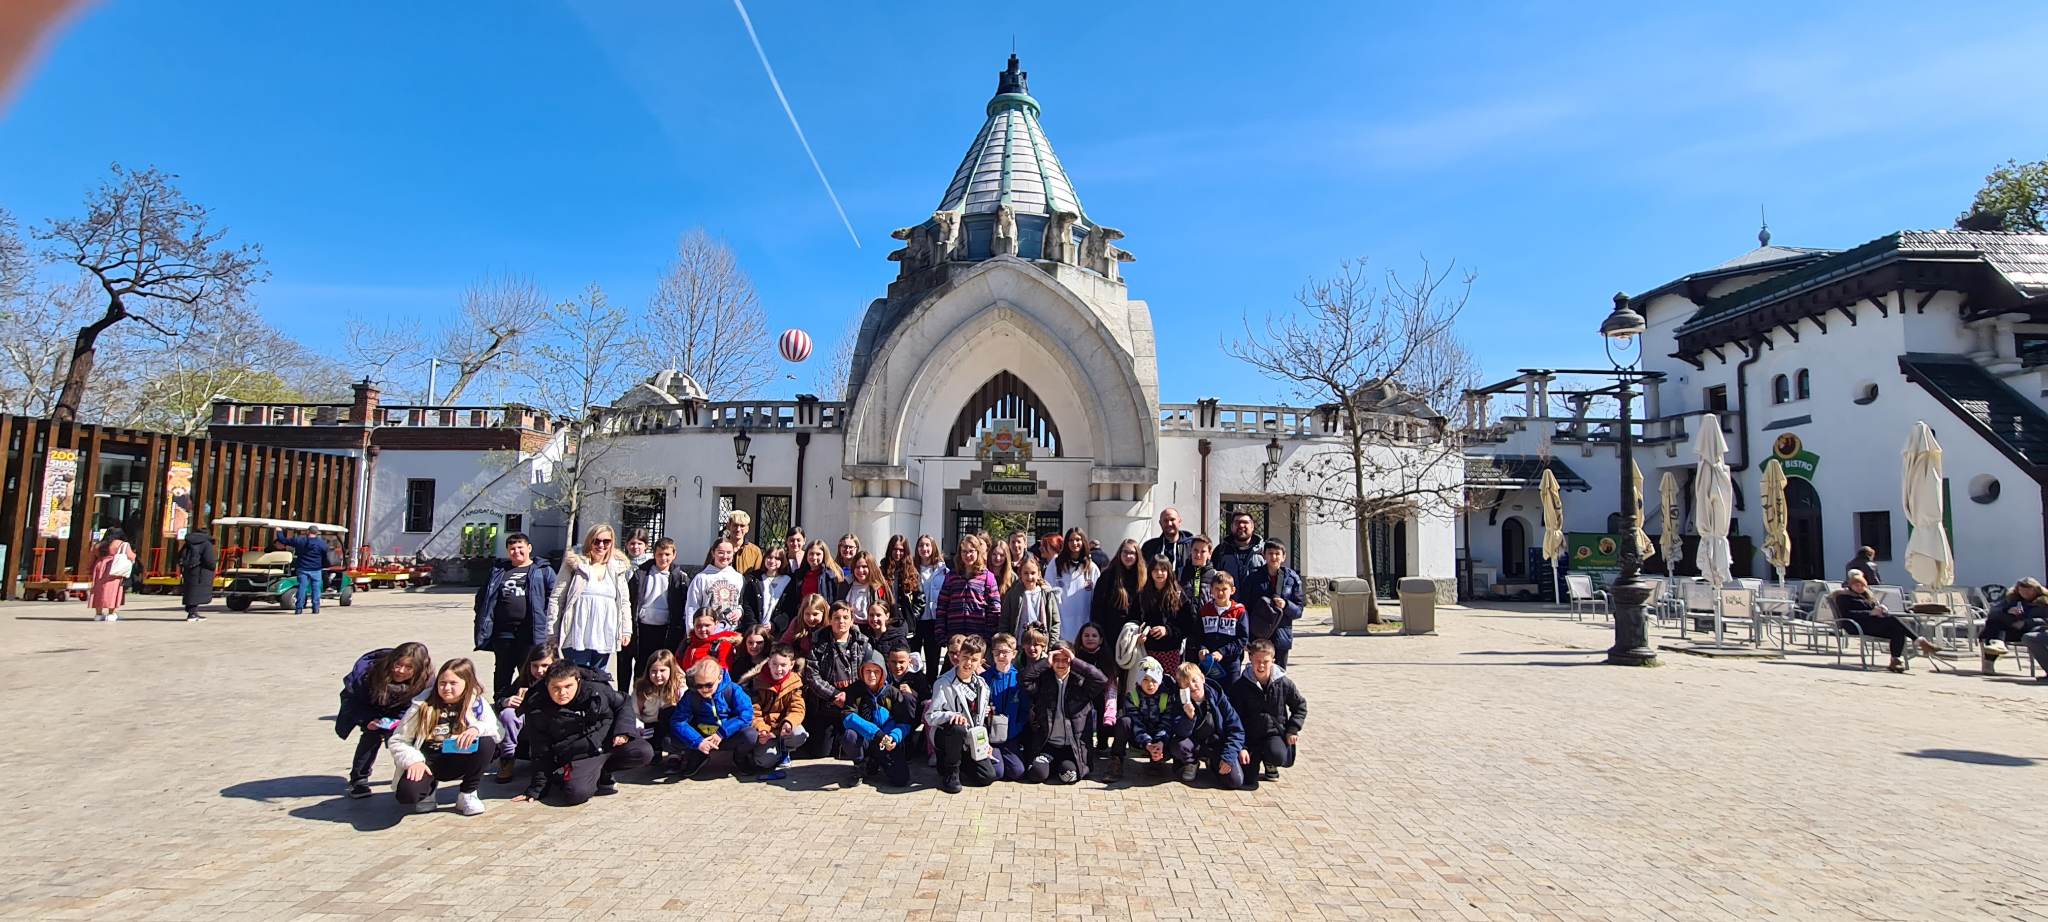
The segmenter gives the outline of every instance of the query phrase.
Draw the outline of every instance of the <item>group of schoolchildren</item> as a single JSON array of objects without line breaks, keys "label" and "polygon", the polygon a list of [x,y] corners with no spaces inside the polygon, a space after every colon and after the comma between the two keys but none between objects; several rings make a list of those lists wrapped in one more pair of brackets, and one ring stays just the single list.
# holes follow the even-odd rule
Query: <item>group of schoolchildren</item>
[{"label": "group of schoolchildren", "polygon": [[[867,782],[907,787],[918,760],[935,769],[941,791],[1004,780],[1067,784],[1091,777],[1117,784],[1131,758],[1193,784],[1206,775],[1224,789],[1255,788],[1293,765],[1307,704],[1284,668],[1303,591],[1281,544],[1254,538],[1248,515],[1233,522],[1221,568],[1209,540],[1179,531],[1177,513],[1166,511],[1160,537],[1104,554],[1079,528],[1041,538],[964,535],[951,560],[941,559],[933,537],[893,537],[880,562],[846,535],[835,550],[795,534],[767,553],[744,540],[750,521],[736,511],[695,575],[677,565],[674,542],[633,535],[619,551],[609,526],[593,528],[557,569],[536,560],[524,534],[507,538],[507,555],[476,595],[476,648],[494,654],[493,683],[485,687],[467,657],[433,665],[425,645],[408,643],[363,654],[343,682],[337,733],[361,731],[346,794],[365,798],[379,748],[394,759],[396,799],[422,813],[435,809],[435,784],[456,781],[458,813],[482,813],[479,785],[495,763],[498,783],[516,783],[520,758],[530,765],[519,801],[544,799],[569,806],[615,792],[617,774],[651,765],[671,779],[699,776],[721,753],[737,776],[782,780],[795,759],[835,757],[853,765],[842,787]],[[605,667],[614,660],[631,687],[617,687]]]}]

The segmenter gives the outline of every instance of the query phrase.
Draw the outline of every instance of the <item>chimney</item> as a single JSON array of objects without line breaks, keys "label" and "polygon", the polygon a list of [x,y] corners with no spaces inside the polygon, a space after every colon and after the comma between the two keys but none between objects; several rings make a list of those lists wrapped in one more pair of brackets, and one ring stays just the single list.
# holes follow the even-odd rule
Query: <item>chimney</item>
[{"label": "chimney", "polygon": [[353,395],[353,402],[350,412],[349,422],[358,425],[370,425],[379,408],[381,392],[367,377],[352,385]]}]

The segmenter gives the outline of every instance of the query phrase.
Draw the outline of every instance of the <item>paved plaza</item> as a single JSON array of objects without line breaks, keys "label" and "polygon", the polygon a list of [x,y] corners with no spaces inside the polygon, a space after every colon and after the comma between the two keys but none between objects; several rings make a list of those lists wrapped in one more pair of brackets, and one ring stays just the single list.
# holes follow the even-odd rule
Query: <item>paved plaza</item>
[{"label": "paved plaza", "polygon": [[516,789],[486,782],[487,815],[400,815],[380,763],[373,800],[341,797],[349,749],[330,732],[339,676],[365,648],[423,639],[439,657],[469,653],[467,596],[382,592],[304,619],[265,610],[182,624],[165,598],[146,598],[119,625],[92,624],[77,603],[0,606],[6,836],[0,850],[0,915],[52,919],[748,918],[1391,919],[2048,919],[2048,842],[2038,810],[2048,786],[2048,689],[2015,679],[1834,669],[1831,658],[1756,663],[1669,655],[1656,671],[1597,666],[1606,631],[1535,608],[1441,611],[1438,637],[1330,637],[1316,613],[1296,651],[1295,675],[1311,704],[1301,766],[1256,793],[1191,790],[1135,770],[1127,788],[1002,785],[946,797],[921,768],[914,790],[840,789],[841,764],[804,763],[776,785],[719,779],[650,786],[629,775],[621,793],[572,810],[506,802]]}]

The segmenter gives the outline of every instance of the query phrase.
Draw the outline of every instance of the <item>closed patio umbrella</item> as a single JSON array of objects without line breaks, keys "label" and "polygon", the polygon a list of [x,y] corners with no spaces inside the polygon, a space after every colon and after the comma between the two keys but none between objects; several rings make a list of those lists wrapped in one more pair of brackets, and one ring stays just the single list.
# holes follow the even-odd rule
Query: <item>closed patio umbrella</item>
[{"label": "closed patio umbrella", "polygon": [[1634,484],[1635,507],[1634,511],[1636,548],[1638,561],[1646,559],[1655,552],[1656,547],[1645,530],[1647,522],[1644,513],[1644,479],[1639,465],[1631,460],[1631,468]]},{"label": "closed patio umbrella", "polygon": [[1541,479],[1539,492],[1543,515],[1544,534],[1542,548],[1545,559],[1553,566],[1554,599],[1560,603],[1564,602],[1557,562],[1559,557],[1563,555],[1566,541],[1563,529],[1564,516],[1562,490],[1553,472],[1546,466]]},{"label": "closed patio umbrella", "polygon": [[1917,421],[1903,454],[1903,495],[1905,514],[1911,530],[1905,557],[1906,571],[1923,587],[1935,590],[1950,585],[1954,579],[1954,564],[1944,523],[1944,508],[1942,492],[1943,451],[1925,421]]},{"label": "closed patio umbrella", "polygon": [[1767,560],[1776,571],[1781,586],[1791,559],[1788,512],[1785,493],[1787,482],[1781,463],[1774,458],[1765,462],[1762,480],[1761,499],[1763,506],[1765,534],[1764,554]]},{"label": "closed patio umbrella", "polygon": [[1676,560],[1682,552],[1682,537],[1679,532],[1679,520],[1678,511],[1679,487],[1674,472],[1666,471],[1661,478],[1660,486],[1661,552],[1667,569],[1667,578],[1671,577]]},{"label": "closed patio umbrella", "polygon": [[1696,566],[1712,587],[1719,589],[1731,580],[1732,554],[1727,536],[1732,516],[1733,492],[1731,475],[1724,458],[1726,446],[1717,414],[1707,413],[1700,417],[1700,431],[1694,444],[1697,456],[1694,490],[1695,523],[1699,541],[1695,557]]}]

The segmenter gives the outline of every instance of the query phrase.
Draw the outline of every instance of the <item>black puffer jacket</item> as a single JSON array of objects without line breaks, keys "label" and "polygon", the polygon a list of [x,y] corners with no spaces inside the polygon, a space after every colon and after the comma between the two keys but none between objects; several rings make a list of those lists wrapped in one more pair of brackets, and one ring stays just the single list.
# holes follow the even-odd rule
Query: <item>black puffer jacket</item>
[{"label": "black puffer jacket", "polygon": [[602,754],[611,748],[611,741],[618,736],[635,738],[639,735],[633,708],[598,672],[584,668],[576,694],[567,705],[557,705],[544,686],[529,692],[522,706],[525,716],[520,738],[541,768],[550,768],[579,759]]},{"label": "black puffer jacket", "polygon": [[1081,776],[1086,778],[1090,755],[1087,742],[1092,738],[1108,685],[1107,675],[1079,657],[1075,657],[1067,680],[1062,710],[1058,678],[1052,669],[1050,659],[1033,664],[1020,673],[1018,688],[1029,697],[1029,728],[1025,738],[1024,757],[1027,762],[1036,758],[1047,746],[1054,721],[1067,721]]},{"label": "black puffer jacket", "polygon": [[1254,679],[1249,667],[1229,686],[1228,695],[1239,716],[1248,740],[1297,734],[1301,731],[1308,711],[1305,699],[1283,669],[1275,665],[1271,681],[1261,684]]},{"label": "black puffer jacket", "polygon": [[814,695],[828,699],[859,681],[860,667],[867,662],[883,662],[859,628],[853,631],[844,645],[835,641],[829,629],[820,629],[812,635],[810,656],[806,662],[805,677],[806,685]]}]

